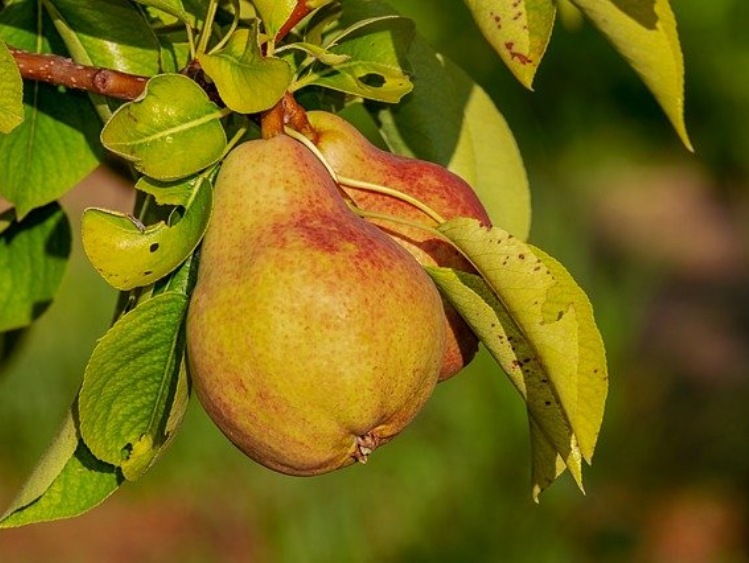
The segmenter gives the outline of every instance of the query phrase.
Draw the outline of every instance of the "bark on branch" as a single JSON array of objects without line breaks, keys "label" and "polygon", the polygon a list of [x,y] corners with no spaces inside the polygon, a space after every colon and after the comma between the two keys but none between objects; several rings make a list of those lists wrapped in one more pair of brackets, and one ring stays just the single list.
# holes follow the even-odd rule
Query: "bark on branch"
[{"label": "bark on branch", "polygon": [[105,68],[79,65],[72,60],[58,55],[48,54],[37,54],[9,47],[10,51],[16,62],[23,78],[83,90],[108,97],[126,100],[132,100],[138,97],[143,91],[148,78]]}]

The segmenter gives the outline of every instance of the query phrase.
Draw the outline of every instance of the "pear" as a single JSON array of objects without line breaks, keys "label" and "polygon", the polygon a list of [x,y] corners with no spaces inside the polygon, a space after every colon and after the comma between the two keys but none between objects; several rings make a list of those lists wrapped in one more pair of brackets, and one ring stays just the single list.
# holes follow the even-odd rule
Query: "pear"
[{"label": "pear", "polygon": [[230,151],[217,177],[212,219],[202,245],[198,277],[188,313],[187,334],[189,368],[196,393],[209,416],[239,449],[266,467],[291,475],[315,475],[360,461],[365,462],[370,451],[397,435],[422,408],[436,385],[444,350],[445,332],[439,292],[417,262],[387,236],[351,211],[328,172],[309,149],[286,135],[247,142]]},{"label": "pear", "polygon": [[[355,127],[339,116],[324,111],[311,111],[307,115],[316,135],[315,144],[336,173],[343,176],[396,189],[423,202],[446,220],[458,217],[476,218],[486,227],[491,224],[488,214],[470,185],[458,176],[441,166],[427,161],[403,157],[382,150],[370,143]],[[389,221],[372,220],[411,253],[422,265],[447,267],[473,272],[471,265],[454,247],[425,230]],[[478,347],[478,340],[453,307],[445,301],[444,305],[447,328],[446,349],[439,380],[444,381],[458,372],[473,359]],[[395,216],[428,226],[436,226],[435,221],[414,206],[389,195],[343,185],[342,188],[355,204],[363,210]]]}]

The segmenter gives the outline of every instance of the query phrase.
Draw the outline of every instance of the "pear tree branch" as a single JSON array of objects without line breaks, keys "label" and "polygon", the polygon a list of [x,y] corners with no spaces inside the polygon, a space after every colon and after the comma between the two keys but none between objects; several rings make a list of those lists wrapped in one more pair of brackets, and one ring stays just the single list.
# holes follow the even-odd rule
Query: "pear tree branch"
[{"label": "pear tree branch", "polygon": [[81,65],[68,58],[52,54],[37,54],[10,47],[10,52],[19,68],[22,78],[83,90],[104,96],[128,101],[137,98],[143,91],[148,78],[105,68]]}]

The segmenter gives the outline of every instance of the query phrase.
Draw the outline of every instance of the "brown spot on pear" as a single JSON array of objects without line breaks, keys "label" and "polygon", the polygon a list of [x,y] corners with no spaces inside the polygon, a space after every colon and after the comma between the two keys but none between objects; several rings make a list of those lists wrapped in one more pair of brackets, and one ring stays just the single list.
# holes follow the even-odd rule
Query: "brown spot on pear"
[{"label": "brown spot on pear", "polygon": [[194,388],[207,413],[233,443],[253,459],[274,470],[293,475],[321,474],[366,459],[373,449],[394,437],[415,417],[430,396],[437,381],[445,345],[445,332],[440,295],[419,264],[388,236],[351,212],[326,169],[304,145],[282,134],[269,140],[248,141],[234,149],[225,160],[216,181],[213,216],[203,242],[197,283],[191,302],[187,320],[188,358]]},{"label": "brown spot on pear", "polygon": [[[308,113],[308,117],[318,136],[316,145],[336,173],[348,177],[393,188],[422,201],[447,220],[458,217],[477,218],[483,225],[490,226],[491,222],[485,209],[470,185],[458,176],[441,166],[426,161],[398,156],[375,147],[352,125],[340,117],[327,112],[315,111]],[[466,259],[448,243],[421,229],[391,222],[372,220],[406,249],[423,265],[448,267],[470,272],[475,271]],[[446,350],[439,381],[447,379],[458,372],[474,358],[479,341],[454,308],[445,301],[444,305],[447,328]],[[341,187],[361,209],[379,213],[393,215],[429,226],[435,226],[435,221],[412,205],[389,195],[347,186]]]}]

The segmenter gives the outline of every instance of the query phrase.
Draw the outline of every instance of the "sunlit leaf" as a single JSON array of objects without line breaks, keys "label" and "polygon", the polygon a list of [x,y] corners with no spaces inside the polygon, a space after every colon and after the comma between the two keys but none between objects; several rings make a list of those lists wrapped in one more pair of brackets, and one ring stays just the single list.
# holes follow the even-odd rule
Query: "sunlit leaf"
[{"label": "sunlit leaf", "polygon": [[122,481],[122,477],[115,467],[105,464],[94,458],[79,437],[75,427],[74,416],[72,410],[67,416],[62,428],[15,499],[0,518],[0,528],[9,528],[27,524],[77,516],[99,504],[118,488]]},{"label": "sunlit leaf", "polygon": [[0,82],[0,133],[8,133],[20,124],[24,118],[23,95],[23,82],[18,68],[13,57],[4,42],[0,40],[0,75],[4,78]]},{"label": "sunlit leaf", "polygon": [[[524,332],[527,323],[517,319],[500,300],[498,294],[503,290],[491,286],[479,276],[446,268],[427,268],[428,272],[443,294],[461,315],[500,365],[526,402],[529,414],[553,449],[558,452],[578,484],[582,489],[582,456],[568,418],[556,392],[556,381],[569,386],[569,373],[553,373],[548,366],[548,356],[555,356],[558,352],[538,343],[538,337],[528,337]],[[545,271],[539,271],[536,287],[529,288],[530,303],[543,301],[545,294],[543,284],[549,277]],[[575,336],[574,316],[567,313],[565,326],[552,328],[552,332],[565,333],[565,337]],[[573,367],[576,363],[574,348],[562,344],[562,353],[570,353],[568,361]],[[530,305],[528,309],[538,309],[540,304]],[[534,465],[534,472],[540,466]]]},{"label": "sunlit leaf", "polygon": [[534,501],[538,503],[540,494],[554,482],[566,469],[565,461],[557,451],[535,421],[532,416],[529,416],[530,436],[531,449],[532,483],[531,491]]},{"label": "sunlit leaf", "polygon": [[291,82],[292,76],[291,68],[286,61],[271,57],[263,57],[257,43],[256,30],[240,29],[233,34],[226,46],[215,54],[198,54],[198,60],[206,74],[215,82],[222,100],[229,108],[240,113],[255,113],[268,109],[277,103],[283,96]]},{"label": "sunlit leaf", "polygon": [[274,37],[287,21],[292,14],[297,4],[297,0],[254,0],[253,3],[258,12],[263,23],[266,32],[269,36]]},{"label": "sunlit leaf", "polygon": [[556,7],[553,0],[464,0],[471,11],[476,22],[483,35],[520,82],[527,88],[531,88],[534,77],[549,42],[554,23]]},{"label": "sunlit leaf", "polygon": [[[66,215],[57,203],[53,203],[41,208],[34,210],[21,221],[13,221],[0,234],[0,332],[19,328],[29,324],[46,310],[56,293],[63,278],[71,248],[71,231]],[[13,209],[0,216],[0,222],[12,217]]]},{"label": "sunlit leaf", "polygon": [[173,16],[183,22],[190,24],[194,22],[194,18],[191,18],[186,10],[181,0],[134,0],[139,4],[155,8]]},{"label": "sunlit leaf", "polygon": [[166,292],[146,301],[121,317],[98,343],[87,366],[79,398],[80,430],[85,442],[97,458],[120,467],[126,478],[134,481],[150,466],[160,447],[166,438],[165,429],[170,414],[172,401],[178,386],[184,343],[182,327],[188,300],[186,295],[176,292]]},{"label": "sunlit leaf", "polygon": [[83,247],[93,266],[109,284],[118,289],[125,290],[150,284],[170,273],[192,253],[202,237],[209,221],[212,202],[212,189],[209,181],[202,177],[175,184],[167,185],[143,178],[136,187],[153,195],[159,205],[176,205],[184,208],[184,212],[178,222],[170,226],[163,221],[144,227],[127,215],[102,209],[87,209],[83,216],[82,225]]},{"label": "sunlit leaf", "polygon": [[606,37],[638,74],[660,104],[686,147],[692,149],[684,121],[684,63],[676,26],[676,21],[668,0],[571,0],[593,23]]},{"label": "sunlit leaf", "polygon": [[383,135],[394,152],[435,162],[447,167],[468,182],[478,194],[493,223],[523,240],[529,235],[531,216],[530,191],[523,161],[512,133],[503,117],[485,91],[452,62],[437,53],[422,39],[417,37],[410,48],[409,58],[417,79],[412,93],[396,106],[383,109],[379,114]]},{"label": "sunlit leaf", "polygon": [[61,20],[56,25],[74,59],[83,64],[91,64],[135,74],[150,76],[156,74],[159,69],[159,45],[154,33],[137,8],[128,0],[45,0],[46,7],[59,13]]},{"label": "sunlit leaf", "polygon": [[324,46],[329,52],[340,57],[339,62],[329,65],[314,65],[309,73],[301,77],[293,87],[297,89],[305,86],[314,85],[332,89],[374,100],[391,103],[396,103],[413,88],[407,73],[408,64],[406,54],[414,33],[414,25],[411,20],[395,16],[382,16],[361,21],[345,29],[328,44]]},{"label": "sunlit leaf", "polygon": [[142,97],[119,108],[101,132],[101,142],[111,151],[133,162],[136,168],[148,176],[165,181],[183,178],[200,171],[214,163],[222,156],[226,143],[226,135],[220,121],[224,114],[208,97],[201,87],[188,77],[176,74],[158,75],[149,81]]}]

